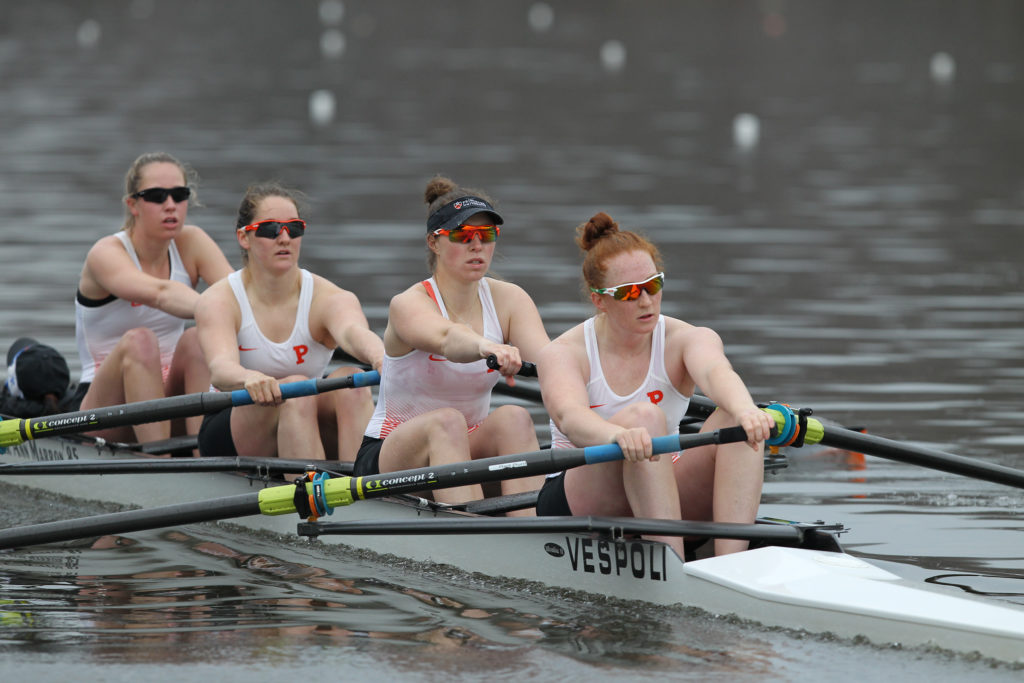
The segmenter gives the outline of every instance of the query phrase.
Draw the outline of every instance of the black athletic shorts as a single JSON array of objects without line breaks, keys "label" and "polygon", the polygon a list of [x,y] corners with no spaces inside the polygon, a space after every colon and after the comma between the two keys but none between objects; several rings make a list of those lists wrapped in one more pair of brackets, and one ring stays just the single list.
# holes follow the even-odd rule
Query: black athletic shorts
[{"label": "black athletic shorts", "polygon": [[218,412],[204,416],[198,435],[198,447],[201,456],[212,457],[238,457],[231,433],[231,416],[232,406]]},{"label": "black athletic shorts", "polygon": [[380,474],[379,463],[379,456],[384,440],[369,436],[364,435],[353,466],[353,476],[365,476]]},{"label": "black athletic shorts", "polygon": [[546,478],[539,493],[536,505],[536,516],[572,516],[565,492],[565,472],[558,476]]}]

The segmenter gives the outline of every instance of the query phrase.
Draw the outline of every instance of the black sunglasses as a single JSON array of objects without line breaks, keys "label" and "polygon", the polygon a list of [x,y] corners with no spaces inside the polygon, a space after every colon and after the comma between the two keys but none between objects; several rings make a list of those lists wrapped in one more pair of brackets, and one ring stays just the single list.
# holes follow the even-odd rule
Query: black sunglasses
[{"label": "black sunglasses", "polygon": [[163,204],[169,196],[177,203],[183,202],[189,199],[192,193],[191,188],[186,186],[178,186],[180,187],[166,188],[156,187],[138,191],[131,195],[133,198],[140,198],[146,202]]},{"label": "black sunglasses", "polygon": [[293,239],[303,236],[306,228],[306,222],[300,219],[295,219],[287,221],[280,221],[270,219],[251,224],[243,227],[242,230],[249,231],[255,231],[255,236],[271,239],[276,239],[279,235],[282,229],[288,232],[289,237]]}]

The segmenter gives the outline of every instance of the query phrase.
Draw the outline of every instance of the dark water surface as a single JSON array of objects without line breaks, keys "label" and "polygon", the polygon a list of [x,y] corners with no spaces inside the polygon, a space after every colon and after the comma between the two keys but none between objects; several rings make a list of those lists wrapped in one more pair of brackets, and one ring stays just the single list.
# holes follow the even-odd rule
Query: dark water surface
[{"label": "dark water surface", "polygon": [[[234,263],[233,214],[248,182],[274,177],[308,192],[313,207],[303,264],[359,294],[375,330],[383,331],[388,298],[424,274],[422,188],[436,171],[491,193],[507,218],[494,270],[528,289],[554,335],[587,316],[571,229],[600,209],[652,237],[663,249],[668,280],[663,312],[717,329],[757,400],[782,400],[872,433],[1024,468],[1024,295],[1021,273],[1024,250],[1024,6],[1015,2],[524,2],[64,2],[0,3],[0,206],[4,215],[2,344],[28,333],[60,348],[76,370],[72,295],[87,246],[121,225],[120,180],[133,157],[161,148],[196,166],[204,181],[189,218],[213,233]],[[351,558],[208,527],[178,530],[0,555],[0,599],[13,601],[0,616],[0,675],[20,668],[41,681],[79,674],[107,680],[216,677],[228,681],[328,672],[369,677],[599,679],[642,678],[852,680],[880,673],[916,680],[960,677],[1014,680],[1021,671],[940,653],[887,649],[773,631],[674,609],[598,601],[360,556]],[[1024,604],[1024,492],[871,457],[864,468],[822,457],[797,459],[765,486],[764,514],[847,523],[846,547],[907,577],[955,584]],[[4,491],[3,525],[82,514],[79,509]]]}]

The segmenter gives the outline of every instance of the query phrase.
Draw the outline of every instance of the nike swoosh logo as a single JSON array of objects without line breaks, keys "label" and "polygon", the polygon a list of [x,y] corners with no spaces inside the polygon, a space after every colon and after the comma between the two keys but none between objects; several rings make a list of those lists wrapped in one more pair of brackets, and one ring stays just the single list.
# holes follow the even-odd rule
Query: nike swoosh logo
[{"label": "nike swoosh logo", "polygon": [[588,406],[592,409],[600,407],[602,407],[606,404],[596,404],[594,405],[593,405]]},{"label": "nike swoosh logo", "polygon": [[238,351],[254,351],[258,349],[256,348],[245,348],[240,345],[239,345],[238,349],[240,350]]},{"label": "nike swoosh logo", "polygon": [[429,354],[428,357],[429,360],[434,361],[444,362],[448,360],[444,357],[436,357],[432,354]]},{"label": "nike swoosh logo", "polygon": [[144,304],[137,302],[130,302],[131,307],[136,307],[141,306]]}]

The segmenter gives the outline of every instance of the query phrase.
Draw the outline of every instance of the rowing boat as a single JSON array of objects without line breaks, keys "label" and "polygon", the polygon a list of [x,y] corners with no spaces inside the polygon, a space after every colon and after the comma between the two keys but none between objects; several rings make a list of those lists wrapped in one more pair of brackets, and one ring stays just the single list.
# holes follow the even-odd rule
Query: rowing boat
[{"label": "rowing boat", "polygon": [[[684,604],[722,615],[734,615],[767,625],[847,637],[862,637],[879,644],[930,645],[1012,661],[1024,661],[1024,608],[910,581],[844,552],[836,537],[842,527],[761,519],[758,524],[723,530],[724,525],[602,518],[508,518],[483,514],[488,506],[449,507],[412,495],[394,495],[336,508],[331,515],[314,522],[302,522],[295,516],[250,515],[230,521],[248,530],[315,537],[321,543],[342,544],[417,561],[451,565],[464,571],[536,582],[554,587],[666,605]],[[148,457],[140,451],[79,436],[62,436],[10,446],[0,458],[0,481],[67,496],[136,508],[204,501],[281,485],[283,479],[268,472],[231,473],[183,472],[172,475],[145,471],[113,475],[49,474],[29,477],[6,473],[4,469],[31,463],[126,463]],[[713,536],[728,532],[752,539],[752,550],[727,556],[682,560],[665,544],[637,539],[637,533],[668,533]],[[433,537],[440,532],[447,535],[443,544]],[[167,458],[151,458],[152,462],[168,462]]]}]

